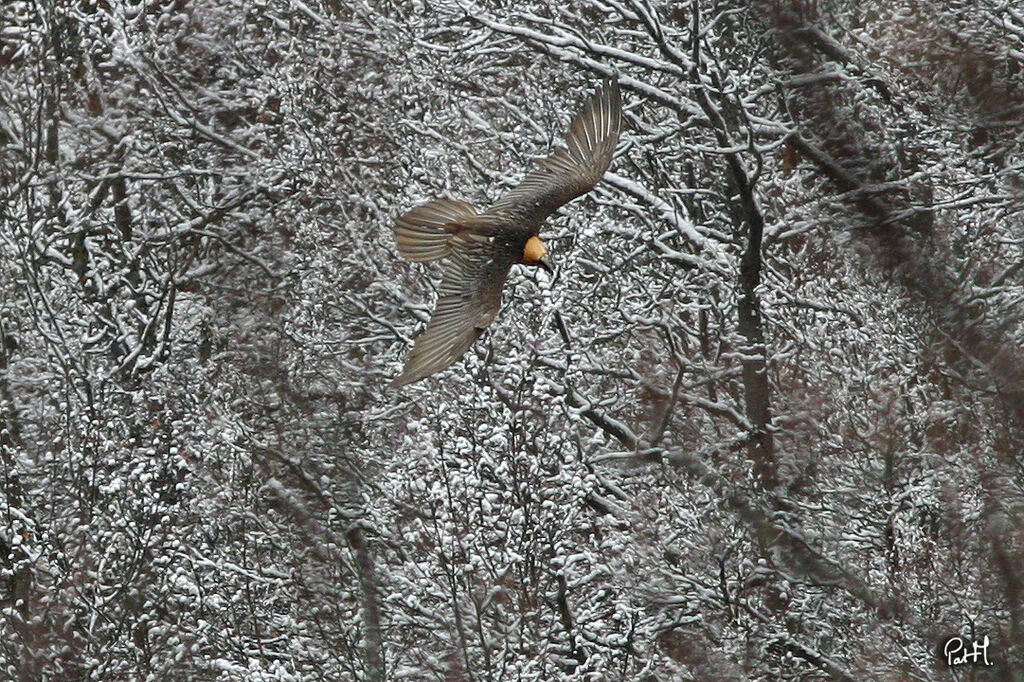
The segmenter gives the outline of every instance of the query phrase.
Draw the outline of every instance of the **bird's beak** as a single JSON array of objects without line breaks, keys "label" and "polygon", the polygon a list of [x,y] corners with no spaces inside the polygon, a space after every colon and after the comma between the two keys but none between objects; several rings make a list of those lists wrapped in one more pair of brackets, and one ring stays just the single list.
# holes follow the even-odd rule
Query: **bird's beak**
[{"label": "bird's beak", "polygon": [[549,274],[553,275],[554,273],[553,268],[546,253],[539,258],[537,262],[538,266],[546,270]]}]

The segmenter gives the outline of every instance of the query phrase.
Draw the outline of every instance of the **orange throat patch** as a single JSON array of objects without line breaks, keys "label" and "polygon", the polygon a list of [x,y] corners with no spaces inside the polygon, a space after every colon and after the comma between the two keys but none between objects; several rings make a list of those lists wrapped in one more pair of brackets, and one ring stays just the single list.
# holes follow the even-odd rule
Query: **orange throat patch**
[{"label": "orange throat patch", "polygon": [[542,241],[536,236],[531,236],[526,242],[524,248],[522,258],[522,263],[530,265],[538,263],[548,252]]}]

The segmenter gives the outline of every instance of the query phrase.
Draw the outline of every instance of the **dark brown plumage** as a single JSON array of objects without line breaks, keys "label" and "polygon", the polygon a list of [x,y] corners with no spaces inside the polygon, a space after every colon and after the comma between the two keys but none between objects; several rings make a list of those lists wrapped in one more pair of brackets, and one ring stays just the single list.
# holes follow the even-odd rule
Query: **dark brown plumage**
[{"label": "dark brown plumage", "polygon": [[401,375],[392,382],[393,387],[408,384],[438,372],[460,358],[497,315],[506,276],[513,264],[536,265],[550,270],[546,249],[538,236],[542,223],[559,207],[592,189],[609,168],[621,128],[621,100],[617,82],[609,81],[588,99],[568,130],[565,147],[558,149],[528,172],[522,181],[481,214],[464,201],[441,199],[416,207],[395,221],[395,238],[401,254],[412,262],[448,258],[433,314],[424,332],[417,339]]}]

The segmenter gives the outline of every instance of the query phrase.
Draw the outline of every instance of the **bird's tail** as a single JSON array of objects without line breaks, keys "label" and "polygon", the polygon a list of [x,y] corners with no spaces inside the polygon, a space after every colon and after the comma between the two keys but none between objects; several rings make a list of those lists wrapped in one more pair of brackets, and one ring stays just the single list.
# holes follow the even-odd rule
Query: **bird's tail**
[{"label": "bird's tail", "polygon": [[395,239],[401,254],[410,261],[431,261],[447,256],[450,251],[449,239],[456,230],[459,222],[477,215],[475,208],[467,202],[447,199],[440,199],[418,206],[405,214],[397,220],[394,229]]}]

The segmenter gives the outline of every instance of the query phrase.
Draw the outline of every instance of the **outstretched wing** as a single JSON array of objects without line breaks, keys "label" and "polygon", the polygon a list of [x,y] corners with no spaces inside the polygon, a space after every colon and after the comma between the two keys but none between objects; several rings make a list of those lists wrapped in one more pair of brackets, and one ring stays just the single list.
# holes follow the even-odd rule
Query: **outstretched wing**
[{"label": "outstretched wing", "polygon": [[516,255],[506,248],[498,248],[484,235],[464,231],[453,235],[449,243],[451,250],[433,314],[425,330],[417,339],[401,374],[391,385],[400,386],[420,380],[447,367],[460,358],[493,320],[499,311],[502,290],[510,268]]},{"label": "outstretched wing", "polygon": [[617,81],[607,81],[587,101],[571,125],[566,137],[566,147],[557,150],[530,170],[520,184],[501,197],[487,212],[492,213],[506,212],[521,215],[525,213],[538,222],[544,219],[562,205],[592,189],[609,168],[621,129],[621,98]]}]

